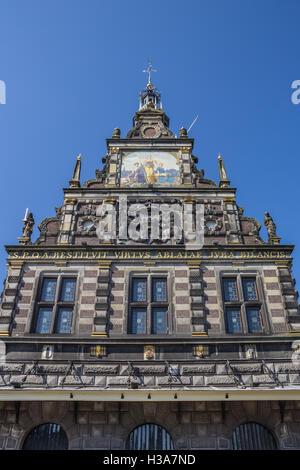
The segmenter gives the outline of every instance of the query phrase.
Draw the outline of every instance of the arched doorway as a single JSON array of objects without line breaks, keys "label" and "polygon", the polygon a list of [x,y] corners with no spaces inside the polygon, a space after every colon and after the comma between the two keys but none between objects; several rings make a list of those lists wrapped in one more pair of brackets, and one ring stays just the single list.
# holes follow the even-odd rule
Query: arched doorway
[{"label": "arched doorway", "polygon": [[23,450],[68,450],[68,440],[67,436],[65,432],[59,424],[49,423],[45,423],[33,428],[27,436],[24,442],[23,446]]},{"label": "arched doorway", "polygon": [[260,424],[252,422],[242,424],[235,429],[233,433],[232,440],[232,450],[273,450],[277,449],[277,445],[275,439],[273,435],[267,428]]},{"label": "arched doorway", "polygon": [[154,424],[144,424],[137,427],[129,434],[126,444],[126,449],[131,450],[173,450],[174,448],[173,442],[171,437],[169,433],[161,426]]}]

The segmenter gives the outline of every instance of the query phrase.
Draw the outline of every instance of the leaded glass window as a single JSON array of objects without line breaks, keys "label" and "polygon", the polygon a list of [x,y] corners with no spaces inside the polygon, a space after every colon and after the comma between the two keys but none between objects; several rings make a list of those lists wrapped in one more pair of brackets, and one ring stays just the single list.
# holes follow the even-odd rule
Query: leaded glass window
[{"label": "leaded glass window", "polygon": [[248,301],[257,300],[256,288],[256,284],[255,279],[251,278],[243,278],[242,280],[243,288],[244,300]]},{"label": "leaded glass window", "polygon": [[67,334],[71,333],[76,287],[76,278],[69,278],[62,275],[59,275],[55,277],[44,277],[41,281],[41,286],[38,292],[38,299],[36,309],[36,315],[32,327],[33,332],[41,334],[49,334],[54,333]]},{"label": "leaded glass window", "polygon": [[154,302],[165,302],[167,299],[167,284],[166,279],[155,279],[155,277],[152,281],[152,298]]},{"label": "leaded glass window", "polygon": [[69,333],[71,332],[71,328],[72,316],[73,310],[70,308],[59,308],[58,314],[57,329],[57,333]]},{"label": "leaded glass window", "polygon": [[132,308],[132,333],[137,334],[145,334],[146,332],[146,308]]},{"label": "leaded glass window", "polygon": [[131,280],[131,294],[129,302],[129,323],[128,332],[134,334],[168,334],[168,302],[167,279],[166,277],[157,277],[149,274],[144,277],[133,277]]},{"label": "leaded glass window", "polygon": [[73,302],[74,300],[75,293],[76,281],[75,279],[63,279],[62,282],[61,296],[60,300],[64,302]]},{"label": "leaded glass window", "polygon": [[167,333],[167,309],[165,308],[153,308],[152,311],[152,333],[155,334],[163,334]]},{"label": "leaded glass window", "polygon": [[229,333],[239,333],[242,331],[241,324],[240,313],[240,309],[232,308],[228,308],[226,309],[227,317],[227,329]]},{"label": "leaded glass window", "polygon": [[133,279],[133,290],[132,301],[135,302],[146,302],[147,297],[146,288],[147,284],[147,280],[145,279]]},{"label": "leaded glass window", "polygon": [[238,296],[236,279],[234,278],[224,278],[223,281],[223,285],[225,301],[236,301],[238,300]]},{"label": "leaded glass window", "polygon": [[253,333],[262,331],[261,321],[259,308],[246,308],[247,317],[248,325],[249,332]]},{"label": "leaded glass window", "polygon": [[225,323],[227,332],[233,334],[253,333],[253,334],[263,332],[264,325],[263,323],[262,310],[263,306],[259,296],[259,291],[257,285],[257,279],[253,276],[237,274],[235,277],[227,275],[222,278],[223,298],[225,317]]},{"label": "leaded glass window", "polygon": [[38,333],[43,333],[41,334],[49,333],[51,324],[52,310],[51,308],[40,308],[39,310],[36,331]]},{"label": "leaded glass window", "polygon": [[45,278],[43,282],[42,292],[41,296],[41,300],[46,302],[49,301],[51,302],[54,301],[56,289],[56,285],[57,281],[56,278],[52,279],[53,278]]}]

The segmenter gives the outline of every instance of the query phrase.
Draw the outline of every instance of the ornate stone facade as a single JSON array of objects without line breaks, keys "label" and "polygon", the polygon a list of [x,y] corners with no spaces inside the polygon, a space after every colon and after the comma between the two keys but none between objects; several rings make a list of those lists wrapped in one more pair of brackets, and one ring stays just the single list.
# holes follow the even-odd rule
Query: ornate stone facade
[{"label": "ornate stone facade", "polygon": [[[19,245],[7,246],[8,270],[1,302],[0,323],[3,351],[0,367],[0,448],[20,449],[32,427],[51,422],[61,425],[67,435],[70,449],[124,449],[130,432],[138,426],[149,423],[163,426],[171,436],[175,449],[228,449],[233,447],[232,437],[236,427],[247,422],[255,422],[266,427],[273,436],[278,448],[300,448],[300,370],[297,337],[300,332],[298,297],[292,273],[292,246],[280,244],[275,225],[269,214],[265,220],[269,235],[267,243],[260,236],[261,223],[250,217],[236,204],[236,189],[231,187],[222,159],[219,155],[220,184],[204,178],[204,171],[196,167],[198,160],[193,154],[193,141],[182,128],[178,137],[169,130],[169,119],[161,108],[159,91],[150,82],[141,94],[140,108],[126,137],[116,128],[107,143],[107,153],[103,159],[103,168],[96,171],[96,177],[80,184],[81,156],[77,160],[70,186],[64,189],[64,202],[55,215],[39,223],[40,236],[35,242],[31,240],[33,217],[24,220],[25,227],[29,227],[28,237],[21,237]],[[190,209],[194,228],[198,203],[204,208],[204,245],[194,247],[176,236],[176,225],[166,236],[164,206]],[[99,236],[99,224],[105,221],[103,206],[108,207],[116,217],[115,238],[103,239]],[[134,230],[142,235],[135,240],[126,233],[138,212],[137,203],[143,206],[150,218],[137,221]],[[143,281],[149,293],[139,305],[133,296],[135,279]],[[165,298],[156,304],[153,279],[164,282]],[[126,198],[126,227],[119,225]],[[145,317],[145,330],[141,332],[138,320]],[[164,331],[157,327],[160,320],[164,325]],[[160,315],[158,322],[154,324],[154,315]]]}]

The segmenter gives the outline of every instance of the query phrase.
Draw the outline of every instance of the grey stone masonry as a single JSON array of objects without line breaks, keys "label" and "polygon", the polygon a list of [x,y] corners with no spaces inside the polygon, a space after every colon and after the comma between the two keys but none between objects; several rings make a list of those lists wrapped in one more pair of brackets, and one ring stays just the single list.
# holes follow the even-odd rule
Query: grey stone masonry
[{"label": "grey stone masonry", "polygon": [[25,389],[30,388],[34,385],[43,385],[49,388],[63,387],[67,385],[74,386],[74,389],[85,387],[102,389],[106,388],[125,387],[129,388],[133,385],[138,388],[145,389],[175,388],[190,387],[190,389],[208,387],[212,385],[217,387],[236,386],[241,389],[262,386],[273,388],[283,388],[300,383],[300,363],[291,362],[257,361],[220,361],[216,362],[206,361],[194,363],[183,362],[176,362],[164,363],[157,361],[146,364],[135,362],[130,362],[130,368],[125,362],[105,362],[101,360],[101,364],[93,362],[87,363],[74,362],[68,363],[47,363],[47,361],[7,363],[0,365],[0,389],[12,388],[17,386]]},{"label": "grey stone masonry", "polygon": [[154,402],[92,402],[88,401],[76,402],[71,400],[58,402],[48,401],[22,402],[18,404],[14,402],[0,402],[0,449],[17,450],[22,449],[25,440],[31,430],[42,423],[58,423],[66,433],[70,450],[99,449],[121,450],[126,448],[126,442],[131,432],[137,427],[146,422],[163,426],[171,437],[175,450],[190,450],[203,449],[226,450],[233,448],[233,433],[240,424],[247,422],[259,422],[272,431],[278,449],[298,449],[300,445],[300,410],[299,403],[294,401],[285,402],[284,406],[277,401],[249,402],[228,402],[224,403],[211,401],[181,402],[168,402],[164,403]]}]

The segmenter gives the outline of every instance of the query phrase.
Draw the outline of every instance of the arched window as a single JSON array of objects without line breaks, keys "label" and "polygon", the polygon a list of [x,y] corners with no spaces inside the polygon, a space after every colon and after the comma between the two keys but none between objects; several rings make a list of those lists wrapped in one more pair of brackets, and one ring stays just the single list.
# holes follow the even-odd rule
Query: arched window
[{"label": "arched window", "polygon": [[130,433],[126,443],[126,449],[131,450],[173,450],[174,448],[171,436],[163,427],[155,424],[144,424],[137,427]]},{"label": "arched window", "polygon": [[277,445],[275,440],[271,432],[266,428],[263,425],[252,422],[242,424],[235,429],[233,433],[232,440],[232,446],[233,450],[270,450],[277,449]]},{"label": "arched window", "polygon": [[23,450],[68,450],[68,440],[67,436],[65,432],[60,425],[52,423],[45,423],[47,424],[42,424],[32,429],[26,438],[23,445]]}]

